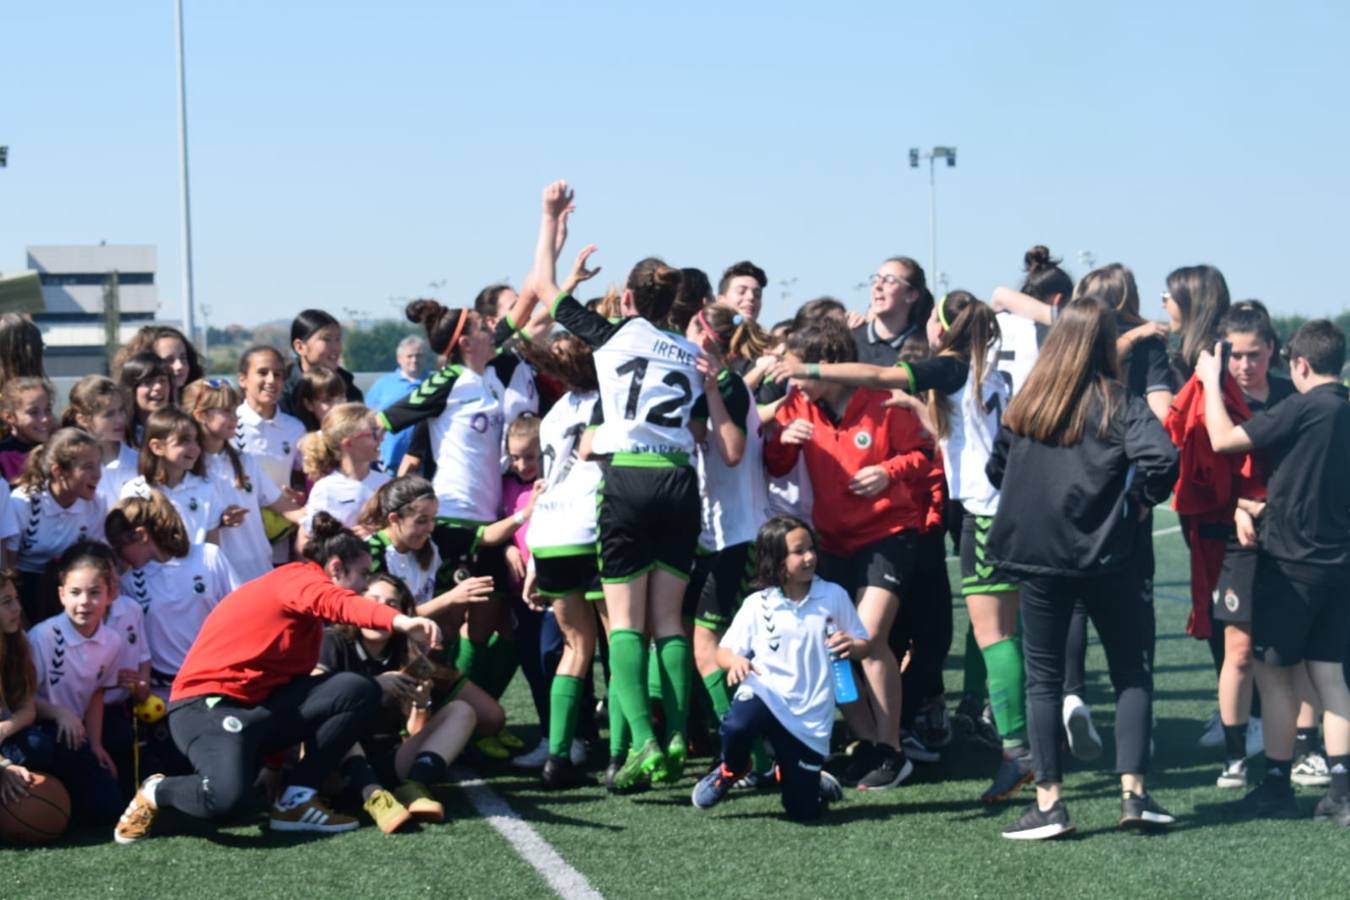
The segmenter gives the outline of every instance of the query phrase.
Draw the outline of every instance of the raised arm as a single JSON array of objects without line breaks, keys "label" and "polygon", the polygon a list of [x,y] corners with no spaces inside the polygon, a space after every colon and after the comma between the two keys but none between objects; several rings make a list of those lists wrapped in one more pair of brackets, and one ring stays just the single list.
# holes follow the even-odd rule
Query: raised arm
[{"label": "raised arm", "polygon": [[904,366],[879,366],[862,363],[805,363],[781,359],[770,368],[768,378],[778,381],[790,378],[823,380],[851,387],[910,390],[910,370]]}]

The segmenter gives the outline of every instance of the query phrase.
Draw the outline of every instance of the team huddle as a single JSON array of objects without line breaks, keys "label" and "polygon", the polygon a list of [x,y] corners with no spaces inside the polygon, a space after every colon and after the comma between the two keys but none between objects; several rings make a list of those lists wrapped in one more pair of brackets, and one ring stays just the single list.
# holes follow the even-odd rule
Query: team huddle
[{"label": "team huddle", "polygon": [[[601,739],[593,711],[608,715],[607,787],[617,795],[682,780],[689,758],[709,749],[716,762],[693,781],[692,806],[707,810],[740,790],[777,789],[790,820],[816,820],[853,788],[893,790],[958,736],[1001,751],[980,802],[999,805],[1034,787],[1035,796],[1002,831],[1010,840],[1052,839],[1075,828],[1062,799],[1062,751],[1091,760],[1104,751],[1084,696],[1088,620],[1104,647],[1116,702],[1114,735],[1122,827],[1165,828],[1177,821],[1147,788],[1154,716],[1153,507],[1172,499],[1192,559],[1190,635],[1209,641],[1220,708],[1201,742],[1224,750],[1217,788],[1248,789],[1248,759],[1264,751],[1265,776],[1230,807],[1238,817],[1297,817],[1293,783],[1327,788],[1314,817],[1350,827],[1350,606],[1337,590],[1350,572],[1350,424],[1343,335],[1328,321],[1306,322],[1283,347],[1259,301],[1231,302],[1222,274],[1208,265],[1174,270],[1163,294],[1167,325],[1146,321],[1131,270],[1113,263],[1073,282],[1043,246],[1027,252],[1025,284],[981,299],[962,289],[934,298],[916,261],[896,256],[877,267],[865,316],[820,297],[770,329],[759,321],[766,273],[748,261],[727,268],[715,287],[702,271],[644,258],[607,294],[584,303],[576,292],[599,273],[591,244],[559,278],[574,193],[560,181],[546,187],[530,271],[518,291],[494,284],[466,309],[418,299],[405,312],[426,334],[399,345],[399,367],[364,396],[340,364],[342,328],[327,312],[306,309],[292,323],[290,352],[257,345],[241,354],[236,382],[204,376],[191,341],[171,327],[147,327],[119,354],[112,379],[91,374],[74,385],[58,428],[36,327],[20,316],[0,316],[0,464],[13,492],[0,511],[0,807],[21,803],[43,772],[66,785],[77,821],[113,827],[118,844],[149,838],[162,808],[213,820],[240,811],[261,790],[273,830],[339,832],[359,827],[358,808],[386,833],[446,816],[433,791],[460,757],[536,770],[549,790],[592,784],[587,747]],[[530,748],[511,731],[500,697],[521,673],[544,737]],[[969,612],[961,690],[953,707],[942,669],[953,645],[953,595]],[[417,374],[423,344],[437,359],[432,375]],[[958,585],[947,574],[948,540],[961,565]]]}]

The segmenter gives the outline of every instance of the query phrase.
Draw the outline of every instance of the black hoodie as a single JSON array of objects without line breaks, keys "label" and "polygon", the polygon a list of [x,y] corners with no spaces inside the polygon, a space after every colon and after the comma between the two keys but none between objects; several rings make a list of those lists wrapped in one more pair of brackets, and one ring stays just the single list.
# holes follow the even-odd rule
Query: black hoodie
[{"label": "black hoodie", "polygon": [[1141,398],[1128,398],[1123,387],[1114,385],[1116,407],[1105,438],[1097,436],[1102,413],[1100,400],[1095,402],[1079,444],[1069,447],[1047,445],[1002,428],[985,470],[991,482],[1001,489],[999,507],[987,541],[990,560],[1009,571],[1037,575],[1091,576],[1114,572],[1130,565],[1143,512],[1167,498],[1178,474],[1178,454],[1155,415]]}]

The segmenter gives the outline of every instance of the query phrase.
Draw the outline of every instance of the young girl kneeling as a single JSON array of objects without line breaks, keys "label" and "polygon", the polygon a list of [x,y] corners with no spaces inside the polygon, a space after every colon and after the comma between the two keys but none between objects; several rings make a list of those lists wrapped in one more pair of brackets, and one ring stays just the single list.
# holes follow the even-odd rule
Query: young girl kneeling
[{"label": "young girl kneeling", "polygon": [[814,531],[800,519],[784,516],[771,519],[758,533],[756,556],[761,590],[746,598],[720,643],[717,656],[729,684],[737,687],[735,698],[721,725],[722,763],[694,787],[693,806],[706,810],[724,798],[733,785],[750,771],[752,742],[767,737],[777,757],[785,811],[790,819],[804,821],[819,817],[827,803],[843,797],[838,781],[824,770],[836,708],[831,665],[835,657],[861,660],[869,651],[868,635],[845,589],[815,576],[817,558]]}]

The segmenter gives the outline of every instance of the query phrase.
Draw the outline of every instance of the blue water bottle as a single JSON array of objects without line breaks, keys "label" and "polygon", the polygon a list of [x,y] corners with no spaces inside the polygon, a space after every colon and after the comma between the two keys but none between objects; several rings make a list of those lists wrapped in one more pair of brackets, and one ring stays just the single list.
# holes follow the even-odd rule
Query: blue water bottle
[{"label": "blue water bottle", "polygon": [[[859,696],[850,660],[844,655],[832,653],[832,660],[831,664],[834,687],[834,695],[837,704],[847,704],[857,701]],[[831,617],[826,617],[825,637],[827,641],[837,630]]]}]

